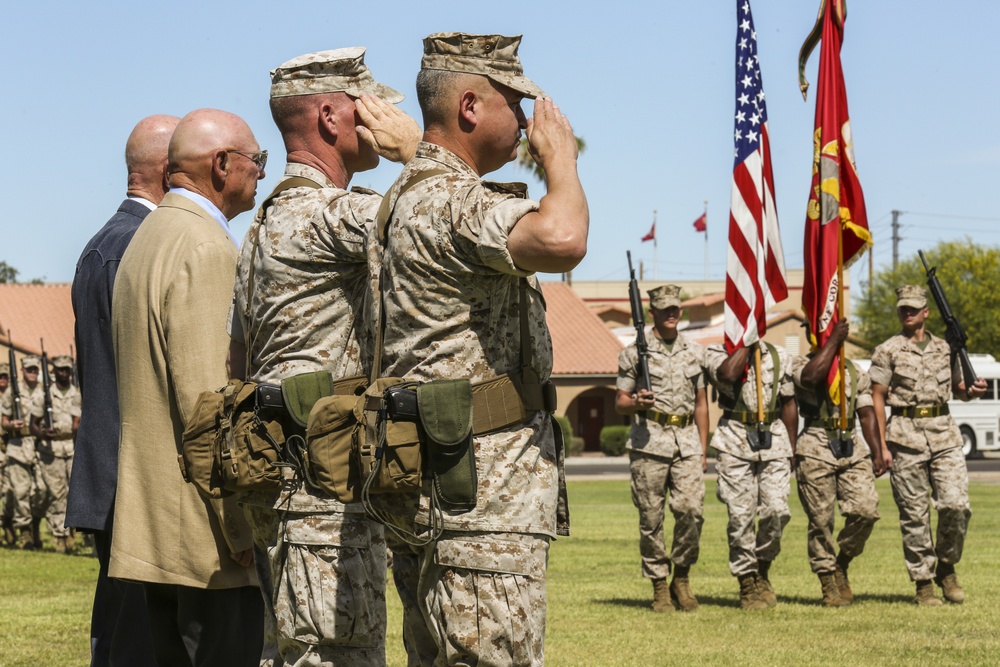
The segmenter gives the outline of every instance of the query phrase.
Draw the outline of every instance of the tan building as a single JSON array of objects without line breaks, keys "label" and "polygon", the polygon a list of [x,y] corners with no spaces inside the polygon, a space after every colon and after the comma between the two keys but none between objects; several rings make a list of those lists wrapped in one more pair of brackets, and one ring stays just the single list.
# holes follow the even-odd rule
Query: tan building
[{"label": "tan building", "polygon": [[614,411],[615,383],[617,375],[617,360],[622,344],[618,338],[590,308],[585,304],[568,284],[559,282],[541,283],[546,303],[547,320],[552,338],[554,359],[552,380],[557,387],[558,407],[557,413],[568,417],[575,435],[584,438],[584,451],[599,451],[599,437],[601,429],[606,425],[622,423],[622,418]]}]

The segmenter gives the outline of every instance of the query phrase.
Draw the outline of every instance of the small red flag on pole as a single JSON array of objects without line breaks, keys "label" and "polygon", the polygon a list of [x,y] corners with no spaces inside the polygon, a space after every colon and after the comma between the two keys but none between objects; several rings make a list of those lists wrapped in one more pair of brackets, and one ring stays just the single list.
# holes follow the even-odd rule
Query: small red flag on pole
[{"label": "small red flag on pole", "polygon": [[703,213],[699,218],[694,221],[693,226],[696,232],[707,232],[707,213]]},{"label": "small red flag on pole", "polygon": [[652,241],[656,242],[655,241],[656,222],[655,219],[649,232],[641,238],[642,242]]}]

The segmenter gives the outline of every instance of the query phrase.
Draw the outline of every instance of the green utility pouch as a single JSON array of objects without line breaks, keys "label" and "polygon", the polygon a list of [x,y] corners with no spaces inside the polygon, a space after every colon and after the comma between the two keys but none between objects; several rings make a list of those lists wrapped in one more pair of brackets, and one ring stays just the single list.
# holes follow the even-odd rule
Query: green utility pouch
[{"label": "green utility pouch", "polygon": [[466,379],[432,381],[416,387],[417,404],[424,433],[428,463],[427,468],[432,477],[433,491],[441,509],[452,512],[468,512],[476,506],[477,474],[473,443],[472,420],[472,394],[470,382]]},{"label": "green utility pouch", "polygon": [[321,398],[334,394],[333,384],[330,373],[326,371],[317,371],[295,375],[281,381],[281,392],[285,409],[294,422],[303,428],[307,425],[309,414],[316,402]]}]

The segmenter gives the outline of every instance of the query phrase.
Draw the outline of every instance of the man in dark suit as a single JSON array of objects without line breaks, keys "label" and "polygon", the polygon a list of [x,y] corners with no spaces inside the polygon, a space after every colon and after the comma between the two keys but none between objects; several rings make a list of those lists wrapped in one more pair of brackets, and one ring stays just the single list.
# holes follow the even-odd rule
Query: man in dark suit
[{"label": "man in dark suit", "polygon": [[114,505],[118,469],[119,411],[111,327],[112,292],[119,263],[141,221],[158,205],[166,192],[167,145],[179,118],[156,114],[139,121],[127,140],[125,158],[128,175],[127,197],[117,211],[85,247],[78,262],[72,289],[72,301],[76,318],[77,361],[82,400],[82,415],[76,442],[76,458],[69,491],[66,524],[93,534],[100,567],[95,594],[91,627],[92,666],[117,665],[154,666],[148,617],[141,584],[108,578]]}]

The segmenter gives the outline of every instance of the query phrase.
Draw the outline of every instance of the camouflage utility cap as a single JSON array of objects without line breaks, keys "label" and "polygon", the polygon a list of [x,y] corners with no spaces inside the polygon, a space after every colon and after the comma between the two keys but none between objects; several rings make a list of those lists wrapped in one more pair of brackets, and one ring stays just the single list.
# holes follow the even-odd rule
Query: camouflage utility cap
[{"label": "camouflage utility cap", "polygon": [[896,289],[897,303],[897,308],[904,307],[910,307],[920,309],[926,307],[927,301],[927,293],[924,287],[916,285],[904,285]]},{"label": "camouflage utility cap", "polygon": [[658,310],[664,310],[671,307],[681,307],[681,303],[680,294],[681,290],[680,286],[672,284],[669,284],[660,286],[648,291],[651,307]]},{"label": "camouflage utility cap", "polygon": [[38,356],[32,355],[27,355],[21,358],[21,366],[25,369],[33,367],[41,368],[41,360]]},{"label": "camouflage utility cap", "polygon": [[424,39],[424,55],[421,62],[422,70],[439,70],[481,75],[521,93],[530,98],[544,97],[544,92],[525,75],[517,52],[522,36],[478,35],[451,32],[431,34]]},{"label": "camouflage utility cap", "polygon": [[54,368],[61,368],[72,369],[73,365],[73,359],[68,355],[58,355],[51,360]]},{"label": "camouflage utility cap", "polygon": [[9,364],[7,363],[0,363],[0,375],[9,375],[10,369]]},{"label": "camouflage utility cap", "polygon": [[396,90],[375,81],[364,62],[365,47],[349,47],[307,54],[291,59],[271,71],[270,98],[275,98],[337,92],[344,92],[353,97],[359,97],[364,93],[372,94],[392,104],[403,101],[404,96]]}]

